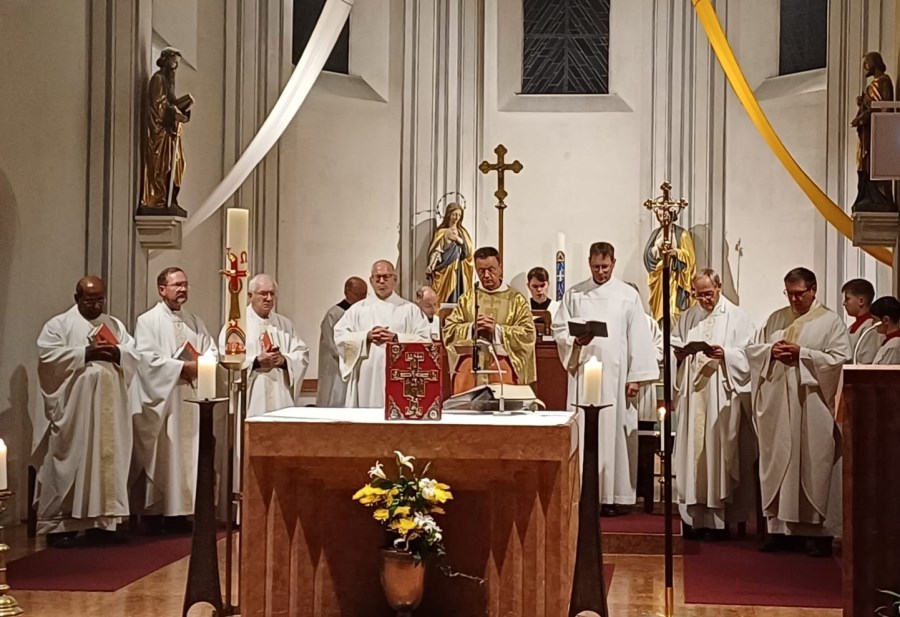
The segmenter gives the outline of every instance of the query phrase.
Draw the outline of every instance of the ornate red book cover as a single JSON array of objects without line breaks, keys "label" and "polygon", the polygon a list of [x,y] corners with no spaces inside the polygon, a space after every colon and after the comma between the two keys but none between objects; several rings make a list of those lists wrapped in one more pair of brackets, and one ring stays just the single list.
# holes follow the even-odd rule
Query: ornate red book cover
[{"label": "ornate red book cover", "polygon": [[385,420],[440,420],[442,403],[443,347],[440,343],[390,343],[387,350],[386,369]]}]

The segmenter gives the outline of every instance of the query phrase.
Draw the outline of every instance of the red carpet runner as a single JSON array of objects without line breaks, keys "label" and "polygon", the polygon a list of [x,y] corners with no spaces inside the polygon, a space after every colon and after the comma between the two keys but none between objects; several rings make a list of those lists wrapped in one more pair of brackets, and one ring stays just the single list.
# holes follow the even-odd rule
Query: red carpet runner
[{"label": "red carpet runner", "polygon": [[68,591],[113,592],[190,554],[191,536],[183,535],[158,537],[132,536],[129,545],[64,549],[48,548],[12,562],[8,566],[8,579],[12,589],[47,591]]},{"label": "red carpet runner", "polygon": [[748,540],[716,543],[704,542],[690,542],[692,550],[687,550],[684,558],[684,588],[685,604],[747,605],[787,607],[842,608],[842,579],[839,564],[835,559],[813,558],[799,553],[759,553],[757,542]]}]

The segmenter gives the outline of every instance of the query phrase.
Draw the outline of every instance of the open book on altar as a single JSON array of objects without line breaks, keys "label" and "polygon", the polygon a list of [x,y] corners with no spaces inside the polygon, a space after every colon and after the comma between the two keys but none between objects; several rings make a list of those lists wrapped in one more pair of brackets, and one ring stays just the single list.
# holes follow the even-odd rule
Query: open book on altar
[{"label": "open book on altar", "polygon": [[570,335],[576,338],[583,335],[591,334],[595,337],[604,338],[608,337],[607,325],[605,322],[593,321],[588,321],[577,319],[568,320],[568,330]]},{"label": "open book on altar", "polygon": [[691,355],[699,353],[710,353],[713,348],[708,343],[701,341],[692,341],[679,345],[672,342],[672,349]]},{"label": "open book on altar", "polygon": [[111,345],[118,345],[119,341],[115,335],[105,323],[101,323],[101,324],[93,328],[88,335],[88,339],[89,343],[99,343]]},{"label": "open book on altar", "polygon": [[538,409],[545,409],[545,404],[537,398],[531,387],[527,385],[497,384],[485,384],[460,393],[445,400],[443,406],[445,410],[476,411],[498,411],[501,397],[506,411],[534,411]]}]

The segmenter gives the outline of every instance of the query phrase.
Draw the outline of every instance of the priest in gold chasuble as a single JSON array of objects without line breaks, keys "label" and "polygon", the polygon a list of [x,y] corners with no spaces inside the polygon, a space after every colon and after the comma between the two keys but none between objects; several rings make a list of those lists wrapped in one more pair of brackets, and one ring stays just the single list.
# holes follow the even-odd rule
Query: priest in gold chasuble
[{"label": "priest in gold chasuble", "polygon": [[[498,251],[490,246],[475,251],[475,266],[480,285],[475,289],[467,290],[445,322],[443,334],[453,378],[453,393],[459,393],[481,384],[499,382],[515,384],[530,384],[536,381],[535,343],[536,333],[529,304],[522,294],[510,288],[502,279],[503,274]],[[503,375],[473,373],[473,345],[476,337],[493,344]],[[479,369],[496,370],[489,345],[481,345],[477,347]]]}]

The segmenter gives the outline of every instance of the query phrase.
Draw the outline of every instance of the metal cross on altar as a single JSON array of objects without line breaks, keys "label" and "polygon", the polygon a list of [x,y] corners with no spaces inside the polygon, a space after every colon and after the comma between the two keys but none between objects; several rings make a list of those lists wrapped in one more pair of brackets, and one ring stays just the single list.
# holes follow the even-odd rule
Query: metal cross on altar
[{"label": "metal cross on altar", "polygon": [[484,175],[496,170],[498,176],[497,181],[498,187],[494,194],[498,201],[495,207],[499,210],[499,240],[497,249],[502,260],[504,240],[504,212],[506,208],[505,199],[508,195],[505,189],[504,174],[507,170],[517,174],[524,168],[520,161],[516,160],[509,164],[505,163],[505,156],[508,152],[504,145],[500,144],[493,150],[497,156],[497,163],[491,163],[486,160],[479,165],[479,169]]}]

